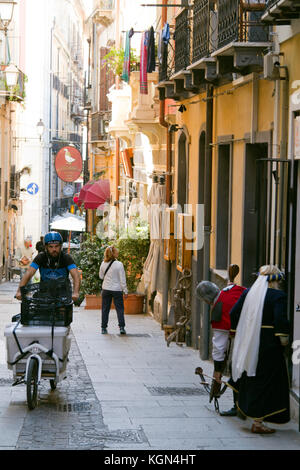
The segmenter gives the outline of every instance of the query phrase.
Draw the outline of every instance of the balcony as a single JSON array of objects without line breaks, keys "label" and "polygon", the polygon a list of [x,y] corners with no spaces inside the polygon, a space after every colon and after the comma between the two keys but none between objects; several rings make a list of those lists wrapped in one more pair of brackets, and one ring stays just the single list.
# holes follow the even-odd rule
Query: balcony
[{"label": "balcony", "polygon": [[107,27],[114,21],[113,12],[115,6],[114,4],[114,0],[100,0],[99,5],[96,9],[92,15],[93,21],[95,23],[101,24],[103,26]]},{"label": "balcony", "polygon": [[300,0],[266,0],[266,9],[261,20],[269,24],[285,25],[289,25],[291,22],[291,20],[298,19],[300,18]]},{"label": "balcony", "polygon": [[263,69],[263,53],[271,44],[269,41],[269,27],[261,21],[262,16],[265,9],[265,2],[258,3],[250,0],[246,1],[238,0],[218,0],[218,41],[217,50],[212,53],[212,57],[216,57],[218,61],[217,75],[234,72],[245,74],[255,71],[258,72]]},{"label": "balcony", "polygon": [[160,90],[164,89],[167,98],[179,99],[180,97],[187,96],[189,83],[188,82],[191,73],[187,69],[191,62],[191,38],[192,18],[188,9],[184,9],[176,18],[175,23],[175,30],[174,37],[175,41],[170,40],[168,44],[163,44],[162,53],[162,62],[159,71],[159,86]]},{"label": "balcony", "polygon": [[111,113],[109,112],[105,113],[101,113],[97,112],[98,113],[93,113],[91,116],[91,141],[94,142],[105,142],[109,140],[108,127],[109,123],[111,119]]},{"label": "balcony", "polygon": [[261,21],[266,7],[265,1],[219,0],[194,0],[192,18],[188,10],[183,11],[176,17],[175,36],[175,43],[164,47],[159,76],[159,88],[164,90],[166,98],[181,99],[204,89],[205,84],[211,82],[217,84],[225,80],[232,81],[232,73],[246,74],[263,70],[263,54],[271,44],[269,40],[269,26]]},{"label": "balcony", "polygon": [[18,75],[17,84],[13,89],[9,90],[6,83],[5,70],[7,66],[5,65],[0,65],[0,97],[2,97],[9,101],[23,102],[25,98],[25,75],[22,71],[18,69],[19,71]]},{"label": "balcony", "polygon": [[10,200],[15,200],[19,199],[20,195],[20,179],[21,175],[20,172],[16,172],[15,166],[13,164],[11,167],[10,179],[9,196]]}]

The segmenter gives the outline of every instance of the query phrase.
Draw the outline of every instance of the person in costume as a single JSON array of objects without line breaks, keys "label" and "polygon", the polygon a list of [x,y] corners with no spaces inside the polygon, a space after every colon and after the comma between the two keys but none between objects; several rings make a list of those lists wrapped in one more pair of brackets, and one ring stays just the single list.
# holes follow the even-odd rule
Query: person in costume
[{"label": "person in costume", "polygon": [[[227,359],[230,352],[230,331],[231,327],[230,316],[230,312],[232,308],[239,299],[245,288],[234,283],[234,279],[240,271],[238,265],[230,265],[228,272],[229,281],[224,289],[220,290],[217,285],[209,281],[203,281],[198,284],[196,291],[199,298],[207,303],[211,305],[211,323],[213,335],[212,342],[212,356],[214,363],[214,379],[211,388],[210,402],[214,396],[218,396],[221,386],[222,375],[226,367]],[[236,390],[236,386],[233,389],[233,407],[227,411],[220,412],[220,416],[236,416],[237,412],[236,399],[237,399]],[[232,387],[233,381],[230,382],[230,387]]]},{"label": "person in costume", "polygon": [[232,333],[236,333],[232,355],[232,380],[238,384],[238,398],[237,405],[240,412],[254,420],[251,429],[252,433],[269,434],[276,431],[263,423],[268,422],[280,424],[287,423],[290,419],[289,394],[289,383],[284,353],[284,346],[288,344],[289,332],[289,323],[287,317],[287,295],[279,289],[279,282],[285,277],[276,266],[268,265],[260,268],[258,277],[252,287],[244,292],[230,313]]}]

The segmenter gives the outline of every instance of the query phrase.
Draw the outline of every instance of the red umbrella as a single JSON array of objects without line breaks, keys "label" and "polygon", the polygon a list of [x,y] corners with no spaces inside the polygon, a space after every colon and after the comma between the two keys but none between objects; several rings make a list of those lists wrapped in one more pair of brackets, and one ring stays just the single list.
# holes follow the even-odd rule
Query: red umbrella
[{"label": "red umbrella", "polygon": [[110,184],[109,180],[99,180],[86,185],[84,185],[88,187],[87,188],[84,195],[84,205],[86,209],[97,209],[101,205],[108,201],[110,197]]},{"label": "red umbrella", "polygon": [[77,204],[80,207],[84,201],[87,191],[94,182],[95,181],[90,181],[81,188],[78,199]]}]

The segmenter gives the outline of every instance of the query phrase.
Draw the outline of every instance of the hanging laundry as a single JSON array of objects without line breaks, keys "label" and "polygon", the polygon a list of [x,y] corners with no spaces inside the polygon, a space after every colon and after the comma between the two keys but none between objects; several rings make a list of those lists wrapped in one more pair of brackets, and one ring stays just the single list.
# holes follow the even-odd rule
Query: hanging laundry
[{"label": "hanging laundry", "polygon": [[162,64],[162,49],[163,45],[162,36],[162,32],[159,33],[158,45],[157,52],[158,60],[159,64]]},{"label": "hanging laundry", "polygon": [[121,78],[126,82],[129,83],[130,73],[130,33],[128,30],[126,33],[125,49],[124,56],[123,70]]},{"label": "hanging laundry", "polygon": [[143,94],[148,94],[147,72],[147,43],[146,36],[145,32],[143,33],[142,34],[141,44],[140,57],[140,93]]},{"label": "hanging laundry", "polygon": [[147,72],[150,73],[154,71],[155,71],[155,40],[154,29],[152,25],[149,31],[148,30],[147,45]]},{"label": "hanging laundry", "polygon": [[168,23],[165,23],[165,24],[162,31],[162,39],[165,44],[168,44],[170,39],[170,28]]}]

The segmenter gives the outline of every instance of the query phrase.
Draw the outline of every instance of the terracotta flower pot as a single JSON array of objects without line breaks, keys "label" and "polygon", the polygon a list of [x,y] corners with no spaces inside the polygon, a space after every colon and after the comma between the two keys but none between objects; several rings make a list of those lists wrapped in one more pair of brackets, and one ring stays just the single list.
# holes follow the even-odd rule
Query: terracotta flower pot
[{"label": "terracotta flower pot", "polygon": [[125,314],[142,314],[143,312],[144,299],[145,295],[132,294],[128,294],[128,298],[124,298],[124,310]]},{"label": "terracotta flower pot", "polygon": [[[100,295],[87,295],[85,296],[86,304],[85,309],[89,309],[94,310],[102,309],[102,296]],[[115,309],[114,303],[112,299],[111,309]]]},{"label": "terracotta flower pot", "polygon": [[102,299],[101,295],[85,295],[86,305],[85,304],[85,309],[97,310],[102,308]]}]

